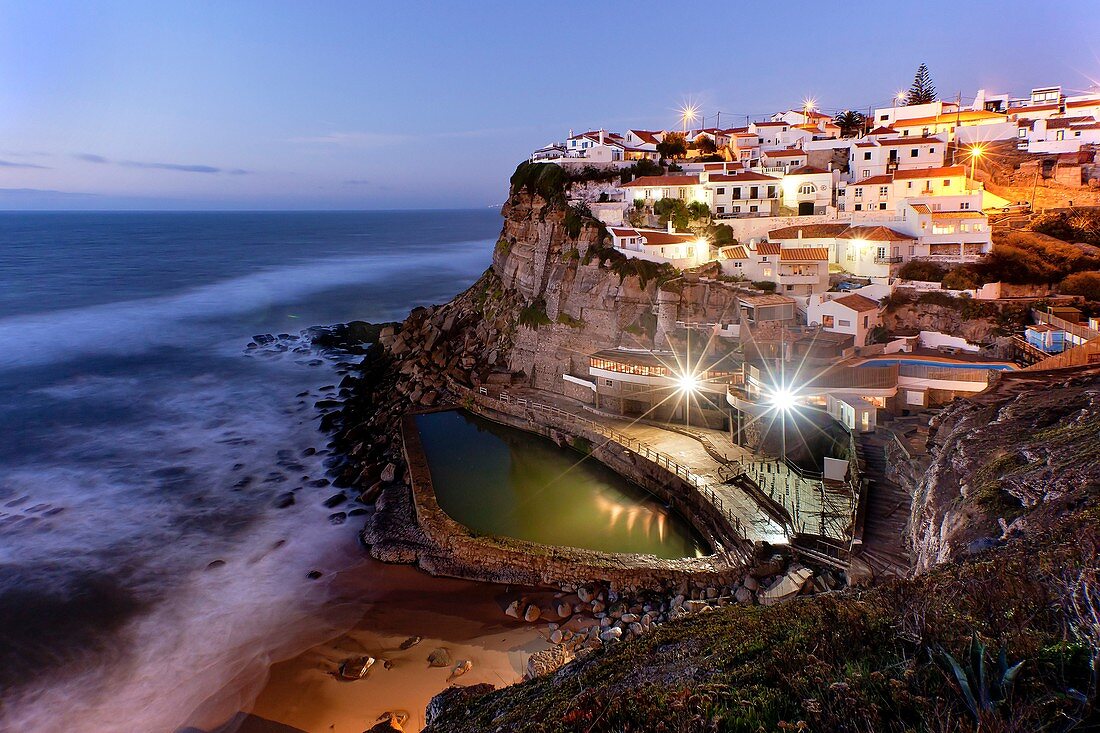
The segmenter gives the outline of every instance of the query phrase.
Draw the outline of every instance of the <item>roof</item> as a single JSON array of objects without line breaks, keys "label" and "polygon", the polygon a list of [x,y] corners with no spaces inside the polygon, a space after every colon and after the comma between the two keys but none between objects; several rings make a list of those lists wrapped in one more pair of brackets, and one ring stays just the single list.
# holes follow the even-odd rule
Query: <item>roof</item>
[{"label": "roof", "polygon": [[788,172],[787,176],[821,174],[830,173],[827,170],[807,165],[799,167]]},{"label": "roof", "polygon": [[935,136],[911,136],[878,140],[878,145],[886,147],[913,145],[918,145],[930,143],[941,143],[945,141]]},{"label": "roof", "polygon": [[894,171],[894,180],[932,178],[960,176],[964,176],[966,172],[966,167],[961,165],[956,166],[946,166],[933,168],[919,169],[907,169]]},{"label": "roof", "polygon": [[825,247],[794,247],[780,249],[780,261],[828,261],[828,249]]},{"label": "roof", "polygon": [[868,135],[891,134],[889,133],[896,134],[897,131],[890,127],[886,126],[880,126],[867,133]]},{"label": "roof", "polygon": [[947,219],[970,218],[984,218],[985,215],[980,211],[968,210],[962,210],[958,211],[933,211],[931,214],[933,219]]},{"label": "roof", "polygon": [[786,304],[794,304],[795,300],[791,297],[778,294],[738,294],[738,300],[743,303],[753,306],[779,305]]},{"label": "roof", "polygon": [[763,151],[762,156],[771,157],[769,158],[780,157],[799,157],[807,155],[806,151],[795,149],[783,149],[781,150]]},{"label": "roof", "polygon": [[845,239],[859,239],[871,241],[915,241],[914,237],[902,233],[885,226],[877,225],[873,226],[851,226],[845,231],[838,235],[838,238]]},{"label": "roof", "polygon": [[1044,323],[1032,325],[1027,326],[1027,330],[1041,333],[1048,332],[1060,331],[1061,329],[1056,328],[1048,324]]},{"label": "roof", "polygon": [[694,175],[668,175],[664,176],[642,176],[630,182],[621,185],[621,187],[639,187],[648,186],[652,187],[667,186],[683,186],[698,185],[699,181],[698,177]]},{"label": "roof", "polygon": [[757,127],[768,127],[787,126],[791,124],[783,121],[769,121],[765,122],[759,122],[751,123]]},{"label": "roof", "polygon": [[1100,98],[1096,98],[1094,99],[1074,100],[1065,102],[1065,107],[1070,108],[1100,106]]},{"label": "roof", "polygon": [[659,143],[655,133],[651,131],[631,129],[628,132],[632,133],[636,137],[642,140],[643,142],[655,145]]},{"label": "roof", "polygon": [[1030,105],[1013,107],[1009,107],[1007,111],[1008,114],[1017,114],[1022,113],[1055,110],[1060,108],[1060,104],[1046,104],[1044,105]]},{"label": "roof", "polygon": [[892,176],[885,174],[873,176],[848,185],[852,186],[875,185],[892,183],[894,179]]},{"label": "roof", "polygon": [[921,214],[927,214],[931,213],[930,207],[926,204],[916,204],[910,204],[916,213]]},{"label": "roof", "polygon": [[760,242],[757,246],[757,253],[761,255],[778,255],[782,247],[779,244],[770,242]]},{"label": "roof", "polygon": [[631,228],[610,228],[613,235],[618,237],[637,236],[639,233],[637,229]]},{"label": "roof", "polygon": [[719,254],[726,259],[730,259],[739,260],[748,259],[749,255],[746,249],[743,245],[732,245],[719,248]]},{"label": "roof", "polygon": [[767,232],[769,240],[798,239],[800,231],[803,238],[809,239],[822,238],[832,238],[837,236],[848,228],[849,224],[835,223],[823,223],[819,224],[812,224],[789,226]]},{"label": "roof", "polygon": [[698,238],[696,235],[690,234],[668,233],[670,232],[659,230],[636,230],[645,240],[645,244],[651,246],[656,246],[674,244],[682,244],[688,242],[695,242]]},{"label": "roof", "polygon": [[1046,125],[1047,129],[1054,129],[1067,128],[1079,125],[1090,125],[1096,122],[1095,117],[1087,116],[1074,117],[1052,118],[1046,120]]},{"label": "roof", "polygon": [[996,119],[1002,121],[1006,120],[1006,114],[976,110],[962,110],[956,113],[949,113],[938,115],[907,119],[895,120],[893,124],[895,128],[902,127],[910,127],[928,124],[963,124],[968,122],[989,121]]},{"label": "roof", "polygon": [[870,311],[875,311],[879,310],[879,303],[867,297],[857,294],[851,294],[849,295],[834,299],[834,302],[842,305],[860,313]]},{"label": "roof", "polygon": [[728,182],[751,181],[773,181],[778,182],[782,179],[750,171],[745,171],[734,174],[719,174],[711,175],[709,179],[712,182]]}]

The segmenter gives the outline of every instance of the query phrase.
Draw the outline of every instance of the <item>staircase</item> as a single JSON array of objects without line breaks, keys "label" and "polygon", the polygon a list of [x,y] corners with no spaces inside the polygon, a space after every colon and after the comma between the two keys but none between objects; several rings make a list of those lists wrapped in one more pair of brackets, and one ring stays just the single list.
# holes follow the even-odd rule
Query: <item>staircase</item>
[{"label": "staircase", "polygon": [[864,476],[869,482],[863,537],[863,543],[860,558],[870,566],[878,577],[889,576],[903,576],[907,574],[910,562],[907,540],[911,497],[905,489],[887,477],[887,469],[884,439],[872,433],[862,433],[857,438],[857,452]]}]

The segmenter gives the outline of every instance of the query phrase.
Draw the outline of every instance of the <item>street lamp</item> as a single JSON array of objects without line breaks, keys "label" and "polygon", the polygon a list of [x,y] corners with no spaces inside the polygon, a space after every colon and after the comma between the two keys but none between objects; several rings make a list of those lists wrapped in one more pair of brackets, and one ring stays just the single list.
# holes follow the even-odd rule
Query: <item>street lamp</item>
[{"label": "street lamp", "polygon": [[811,112],[815,111],[817,102],[816,98],[811,97],[803,100],[803,111],[805,122],[805,124],[810,124],[810,120],[809,116]]},{"label": "street lamp", "polygon": [[692,123],[698,118],[698,107],[693,104],[689,104],[680,109],[683,132],[687,132],[689,122]]},{"label": "street lamp", "polygon": [[798,406],[798,393],[788,385],[781,383],[781,385],[772,390],[767,400],[773,410],[779,413],[781,421],[781,452],[783,460],[786,460],[787,447],[786,442],[786,419],[788,413],[796,410]]},{"label": "street lamp", "polygon": [[976,160],[984,155],[984,149],[981,145],[976,145],[971,147],[969,151],[971,167],[970,172],[970,180],[974,179],[975,166]]}]

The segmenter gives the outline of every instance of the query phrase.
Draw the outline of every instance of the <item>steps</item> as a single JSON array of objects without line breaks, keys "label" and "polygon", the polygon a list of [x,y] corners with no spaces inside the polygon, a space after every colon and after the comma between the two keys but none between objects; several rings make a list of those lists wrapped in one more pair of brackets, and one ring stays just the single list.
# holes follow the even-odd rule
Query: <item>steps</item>
[{"label": "steps", "polygon": [[857,452],[862,473],[869,483],[863,537],[863,550],[860,557],[874,569],[876,576],[903,576],[907,574],[910,562],[907,540],[911,497],[905,489],[887,477],[887,466],[885,454],[885,441],[871,433],[864,433],[857,438]]}]

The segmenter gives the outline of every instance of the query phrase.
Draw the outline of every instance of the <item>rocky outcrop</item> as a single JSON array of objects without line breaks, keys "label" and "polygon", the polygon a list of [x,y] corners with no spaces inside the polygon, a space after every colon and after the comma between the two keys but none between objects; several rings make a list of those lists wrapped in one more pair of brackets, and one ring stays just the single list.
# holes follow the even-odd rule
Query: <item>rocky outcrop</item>
[{"label": "rocky outcrop", "polygon": [[1100,365],[1071,372],[1023,372],[1003,376],[991,390],[971,399],[957,401],[932,420],[929,442],[930,464],[915,485],[911,528],[916,570],[920,572],[1023,535],[1042,535],[1057,518],[1076,507],[1096,500],[1100,487]]}]

